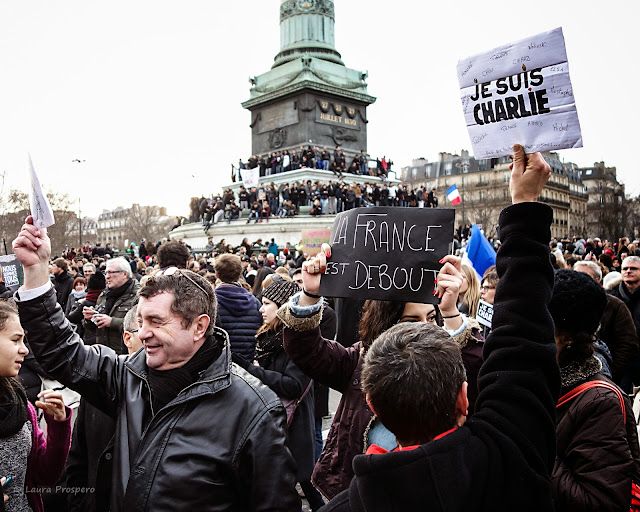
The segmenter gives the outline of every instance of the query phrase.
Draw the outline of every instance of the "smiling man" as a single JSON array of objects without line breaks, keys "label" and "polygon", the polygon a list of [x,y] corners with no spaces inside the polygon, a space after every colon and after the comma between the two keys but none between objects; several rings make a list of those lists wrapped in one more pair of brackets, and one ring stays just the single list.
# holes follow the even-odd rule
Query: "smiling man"
[{"label": "smiling man", "polygon": [[48,277],[50,242],[46,232],[36,229],[30,216],[12,247],[24,268],[24,284],[18,291],[20,313],[30,337],[33,352],[43,368],[64,384],[77,391],[90,403],[116,420],[110,510],[169,510],[300,511],[301,505],[295,486],[295,463],[286,445],[286,416],[282,404],[269,388],[232,362],[227,333],[214,325],[217,306],[215,293],[208,281],[193,272],[173,267],[150,278],[141,289],[137,313],[138,335],[145,349],[132,355],[118,355],[110,348],[99,345],[85,347],[56,304],[54,291]]}]

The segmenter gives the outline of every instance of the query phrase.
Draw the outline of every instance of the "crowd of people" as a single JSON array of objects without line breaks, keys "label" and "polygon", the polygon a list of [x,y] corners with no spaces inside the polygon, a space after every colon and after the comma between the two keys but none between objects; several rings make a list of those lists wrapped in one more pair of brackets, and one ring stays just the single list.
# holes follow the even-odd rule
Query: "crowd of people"
[{"label": "crowd of people", "polygon": [[239,179],[237,173],[245,169],[259,168],[259,177],[271,176],[283,172],[305,168],[324,170],[331,170],[336,176],[341,177],[346,172],[353,174],[377,176],[385,178],[391,170],[393,162],[385,156],[376,159],[376,167],[369,167],[369,158],[363,149],[354,156],[348,165],[347,158],[342,147],[336,146],[332,153],[326,146],[322,148],[310,145],[306,147],[300,146],[299,150],[291,150],[276,151],[263,155],[251,155],[245,163],[240,158],[237,168],[232,164],[232,178],[234,182]]},{"label": "crowd of people", "polygon": [[[308,256],[300,249],[244,241],[237,247],[210,239],[199,257],[180,241],[162,242],[152,253],[112,257],[83,249],[70,258],[52,258],[49,237],[28,217],[12,247],[24,270],[24,283],[12,297],[0,302],[0,481],[3,497],[0,510],[264,510],[301,511],[301,493],[313,511],[469,510],[629,510],[639,503],[640,451],[635,417],[628,393],[640,382],[640,256],[626,238],[609,245],[596,239],[561,244],[550,238],[552,209],[536,201],[551,172],[540,154],[525,155],[522,146],[515,146],[511,184],[512,204],[500,214],[500,245],[495,265],[481,275],[453,254],[444,257],[434,285],[434,304],[321,297],[320,280],[331,260],[331,247],[325,244],[317,255]],[[328,415],[328,389],[338,390],[342,395],[324,442],[321,420]],[[600,282],[619,257],[621,281],[607,293]],[[480,301],[494,305],[491,326],[485,330],[475,318]],[[64,399],[67,389],[81,397],[78,407]],[[42,434],[37,408],[43,411],[48,433]]]},{"label": "crowd of people", "polygon": [[225,190],[223,194],[212,197],[192,198],[190,206],[190,222],[201,222],[205,231],[215,224],[226,221],[228,223],[239,218],[243,210],[249,211],[246,223],[267,221],[273,217],[283,218],[298,215],[303,207],[308,206],[310,215],[315,216],[340,213],[357,207],[368,206],[438,207],[438,199],[435,187],[428,192],[424,185],[413,190],[410,186],[382,183],[365,183],[361,185],[355,182],[348,184],[341,179],[325,181],[284,183],[278,186],[274,184],[261,184],[257,187],[246,188],[241,186],[237,195],[230,189]]}]

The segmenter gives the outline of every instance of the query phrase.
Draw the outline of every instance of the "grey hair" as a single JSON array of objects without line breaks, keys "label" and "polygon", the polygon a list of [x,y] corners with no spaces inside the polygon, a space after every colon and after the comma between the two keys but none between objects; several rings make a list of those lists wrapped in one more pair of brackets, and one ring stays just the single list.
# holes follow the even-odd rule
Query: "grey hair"
[{"label": "grey hair", "polygon": [[634,256],[628,256],[622,261],[621,266],[622,268],[622,264],[627,261],[634,261],[640,264],[640,257],[638,256],[632,255]]},{"label": "grey hair", "polygon": [[106,265],[115,265],[118,269],[126,272],[128,278],[132,278],[133,276],[130,264],[125,258],[121,257],[117,257],[108,261]]},{"label": "grey hair", "polygon": [[83,270],[86,267],[90,267],[92,268],[94,273],[97,271],[96,266],[92,263],[88,262],[83,264]]},{"label": "grey hair", "polygon": [[573,270],[576,270],[580,266],[587,267],[591,269],[597,276],[599,280],[602,280],[602,271],[599,265],[592,261],[586,260],[582,261],[578,261],[574,263]]},{"label": "grey hair", "polygon": [[123,323],[123,327],[124,331],[128,331],[130,332],[137,329],[138,324],[137,319],[137,303],[128,311],[124,318]]}]

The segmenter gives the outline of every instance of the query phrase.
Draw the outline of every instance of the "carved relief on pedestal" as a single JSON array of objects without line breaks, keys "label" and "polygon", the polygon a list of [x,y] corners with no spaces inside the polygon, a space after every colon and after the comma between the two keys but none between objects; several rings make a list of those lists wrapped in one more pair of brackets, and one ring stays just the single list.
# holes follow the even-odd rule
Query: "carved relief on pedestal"
[{"label": "carved relief on pedestal", "polygon": [[282,128],[273,130],[269,133],[268,140],[268,145],[274,149],[278,149],[282,147],[282,146],[286,144],[287,136],[287,130]]}]

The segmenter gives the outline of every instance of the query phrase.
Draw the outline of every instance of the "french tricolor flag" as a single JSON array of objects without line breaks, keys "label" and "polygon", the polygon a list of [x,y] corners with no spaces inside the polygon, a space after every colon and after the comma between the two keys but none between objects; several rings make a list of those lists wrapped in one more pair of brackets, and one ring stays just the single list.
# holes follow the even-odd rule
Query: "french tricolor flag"
[{"label": "french tricolor flag", "polygon": [[456,185],[454,184],[448,189],[447,189],[446,193],[448,198],[454,206],[460,203],[461,202],[461,198],[458,190]]}]

